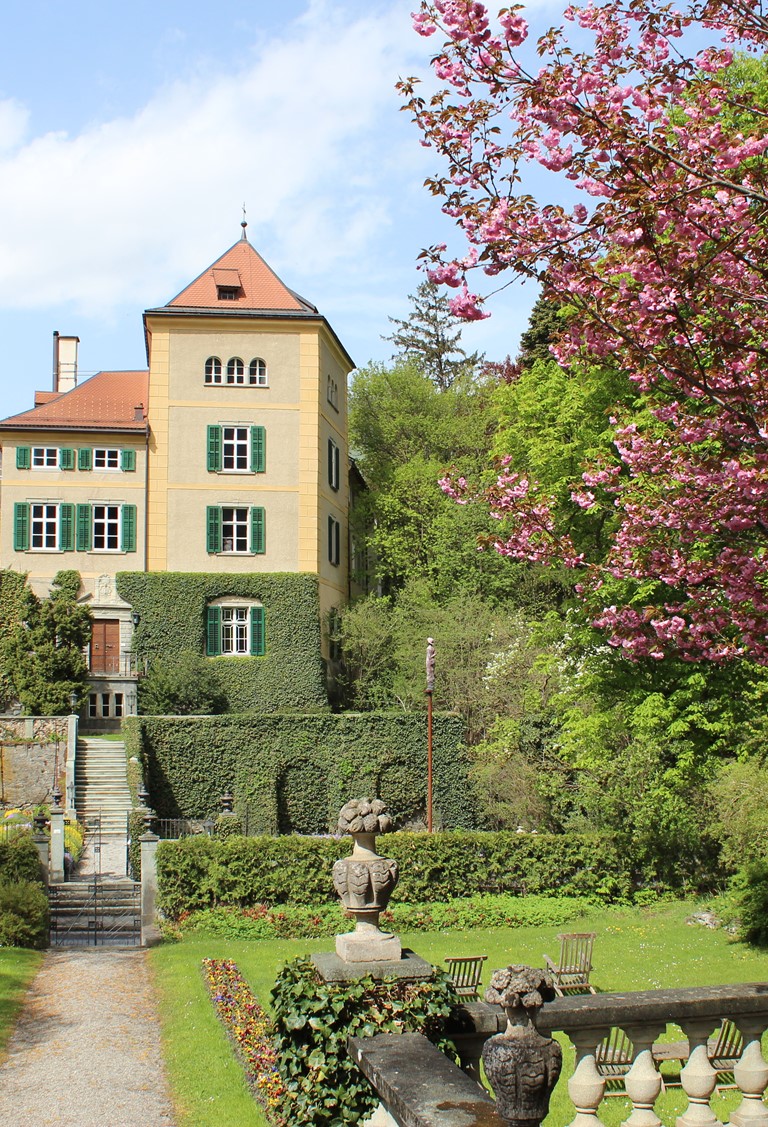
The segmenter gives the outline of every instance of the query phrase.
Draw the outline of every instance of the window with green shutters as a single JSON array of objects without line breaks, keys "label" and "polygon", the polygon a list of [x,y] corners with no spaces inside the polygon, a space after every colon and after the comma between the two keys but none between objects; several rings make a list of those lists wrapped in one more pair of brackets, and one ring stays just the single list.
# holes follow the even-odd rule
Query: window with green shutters
[{"label": "window with green shutters", "polygon": [[208,425],[206,432],[206,459],[207,471],[213,473],[245,472],[256,473],[266,473],[266,429],[262,426],[236,426]]},{"label": "window with green shutters", "polygon": [[340,483],[340,457],[339,448],[332,438],[328,438],[328,481],[330,486],[334,491],[338,491]]},{"label": "window with green shutters", "polygon": [[75,469],[76,461],[76,453],[74,449],[68,448],[62,448],[59,453],[59,465],[62,470],[72,471]]},{"label": "window with green shutters", "polygon": [[134,472],[136,468],[136,450],[129,448],[121,450],[121,470],[124,472]]},{"label": "window with green shutters", "polygon": [[263,656],[266,651],[265,620],[264,608],[259,605],[233,604],[219,604],[206,607],[206,656],[228,655],[233,656]]},{"label": "window with green shutters", "polygon": [[31,447],[16,447],[16,468],[28,470],[31,468]]},{"label": "window with green shutters", "polygon": [[90,471],[92,468],[92,452],[91,448],[82,448],[78,450],[78,471]]},{"label": "window with green shutters", "polygon": [[209,554],[264,554],[266,550],[266,518],[265,509],[260,506],[208,506],[206,510],[206,549]]},{"label": "window with green shutters", "polygon": [[14,551],[27,551],[29,548],[29,503],[14,503]]},{"label": "window with green shutters", "polygon": [[340,523],[332,516],[328,516],[328,558],[330,563],[334,566],[338,566],[340,562]]}]

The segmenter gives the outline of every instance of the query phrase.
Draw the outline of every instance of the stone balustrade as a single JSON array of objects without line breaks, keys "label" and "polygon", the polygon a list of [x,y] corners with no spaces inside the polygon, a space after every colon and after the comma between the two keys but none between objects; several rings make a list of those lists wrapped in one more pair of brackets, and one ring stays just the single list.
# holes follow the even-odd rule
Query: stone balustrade
[{"label": "stone balustrade", "polygon": [[[566,1085],[577,1112],[569,1127],[597,1127],[606,1083],[596,1066],[596,1049],[614,1026],[623,1029],[633,1046],[632,1064],[624,1083],[633,1109],[625,1122],[630,1127],[662,1127],[654,1106],[663,1082],[655,1062],[665,1054],[657,1044],[669,1024],[681,1027],[689,1045],[678,1056],[684,1062],[679,1078],[689,1106],[676,1121],[676,1127],[715,1127],[719,1123],[709,1104],[718,1079],[709,1059],[707,1041],[725,1018],[732,1020],[743,1036],[744,1048],[734,1070],[735,1081],[741,1093],[740,1104],[729,1118],[734,1127],[768,1127],[768,1111],[762,1097],[768,1083],[768,1066],[762,1056],[761,1036],[768,1027],[768,982],[707,988],[688,988],[568,997],[544,1004],[535,1023],[541,1033],[565,1032],[575,1047],[577,1064]],[[505,1015],[501,1007],[472,1002],[463,1007],[463,1026],[450,1033],[458,1047],[463,1068],[477,1078],[483,1041],[505,1027]]]}]

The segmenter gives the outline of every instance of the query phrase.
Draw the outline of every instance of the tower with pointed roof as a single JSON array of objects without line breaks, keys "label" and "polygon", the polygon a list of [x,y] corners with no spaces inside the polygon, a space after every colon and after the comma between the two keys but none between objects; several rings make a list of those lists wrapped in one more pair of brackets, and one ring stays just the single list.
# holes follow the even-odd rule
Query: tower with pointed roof
[{"label": "tower with pointed roof", "polygon": [[348,502],[346,476],[346,380],[353,363],[330,326],[314,306],[288,288],[252,247],[243,232],[243,237],[165,306],[146,311],[144,318],[149,364],[149,415],[151,426],[148,459],[147,506],[148,571],[311,572],[319,575],[321,612],[339,604],[347,592],[346,514]]},{"label": "tower with pointed roof", "polygon": [[54,390],[37,393],[34,408],[0,422],[4,469],[0,493],[0,566],[27,573],[34,591],[45,596],[58,570],[77,569],[95,618],[91,660],[94,688],[90,719],[116,719],[136,706],[130,691],[132,634],[137,615],[118,591],[117,574],[135,572],[208,574],[223,593],[206,606],[205,651],[208,655],[257,656],[265,652],[265,608],[261,600],[227,597],[227,578],[303,572],[317,577],[319,618],[342,603],[348,594],[347,518],[348,505],[346,382],[353,363],[333,330],[315,306],[288,288],[251,245],[243,223],[242,237],[167,304],[144,312],[148,372],[101,372],[78,384],[76,370],[76,337],[55,337]]}]

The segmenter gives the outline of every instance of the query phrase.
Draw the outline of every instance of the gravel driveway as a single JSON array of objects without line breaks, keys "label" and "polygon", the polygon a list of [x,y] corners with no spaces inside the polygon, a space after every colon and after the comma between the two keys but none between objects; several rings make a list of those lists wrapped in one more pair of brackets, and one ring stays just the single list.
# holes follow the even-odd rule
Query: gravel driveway
[{"label": "gravel driveway", "polygon": [[19,1021],[9,1043],[7,1057],[0,1066],[0,1122],[17,1127],[37,1127],[65,1123],[72,1127],[174,1127],[174,1117],[161,1060],[159,1026],[145,952],[139,949],[50,949],[30,989]]}]

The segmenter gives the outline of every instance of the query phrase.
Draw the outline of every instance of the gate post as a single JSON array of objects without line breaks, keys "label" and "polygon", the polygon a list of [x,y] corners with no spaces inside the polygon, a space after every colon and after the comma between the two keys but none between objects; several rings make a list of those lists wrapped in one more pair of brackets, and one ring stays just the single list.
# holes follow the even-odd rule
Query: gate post
[{"label": "gate post", "polygon": [[157,890],[157,878],[156,853],[159,836],[151,832],[147,832],[140,836],[141,858],[141,946],[152,946],[158,943],[160,939],[160,933],[155,923],[155,909]]},{"label": "gate post", "polygon": [[64,857],[64,819],[65,813],[64,808],[60,806],[54,794],[54,804],[50,809],[50,824],[51,828],[50,849],[50,879],[53,884],[61,883],[65,880]]}]

